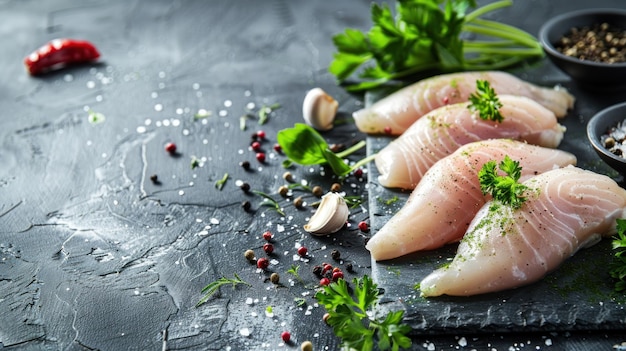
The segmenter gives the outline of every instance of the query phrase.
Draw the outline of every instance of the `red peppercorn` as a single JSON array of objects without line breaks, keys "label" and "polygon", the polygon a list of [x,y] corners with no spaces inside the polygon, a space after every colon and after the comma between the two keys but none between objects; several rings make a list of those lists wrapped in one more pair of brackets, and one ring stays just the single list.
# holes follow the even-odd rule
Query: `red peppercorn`
[{"label": "red peppercorn", "polygon": [[256,154],[256,159],[260,162],[262,163],[265,162],[266,155],[265,154],[265,153],[260,152]]},{"label": "red peppercorn", "polygon": [[177,149],[177,147],[175,143],[170,142],[165,145],[165,151],[166,151],[171,154],[175,153]]},{"label": "red peppercorn", "polygon": [[299,247],[297,251],[298,255],[302,256],[306,256],[308,252],[308,249],[306,247],[302,246],[300,247]]},{"label": "red peppercorn", "polygon": [[272,233],[269,231],[267,231],[262,234],[264,240],[265,239],[266,241],[270,241],[272,238]]},{"label": "red peppercorn", "polygon": [[363,170],[361,168],[354,170],[354,174],[357,178],[361,178],[363,175]]},{"label": "red peppercorn", "polygon": [[256,132],[256,136],[260,139],[262,140],[265,139],[266,135],[266,133],[262,130],[260,130]]},{"label": "red peppercorn", "polygon": [[251,147],[254,151],[258,151],[261,150],[261,143],[257,141],[253,141],[255,142],[252,142]]},{"label": "red peppercorn", "polygon": [[286,343],[288,343],[290,340],[291,336],[289,332],[287,331],[285,331],[281,333],[281,339]]},{"label": "red peppercorn", "polygon": [[388,135],[389,135],[393,132],[392,131],[391,127],[387,126],[385,126],[384,129],[384,133]]},{"label": "red peppercorn", "polygon": [[344,277],[343,273],[340,271],[335,271],[337,272],[333,272],[332,276],[332,280],[336,282],[339,279],[343,279]]},{"label": "red peppercorn", "polygon": [[264,270],[268,268],[269,266],[269,260],[266,258],[259,258],[257,261],[257,267]]},{"label": "red peppercorn", "polygon": [[450,97],[446,96],[443,98],[443,103],[446,104],[450,103],[449,102],[449,98]]},{"label": "red peppercorn", "polygon": [[362,221],[358,223],[358,228],[363,232],[368,232],[369,230],[369,226],[367,222],[363,221]]},{"label": "red peppercorn", "polygon": [[327,272],[332,271],[333,268],[332,265],[328,264],[324,264],[322,270],[322,274],[326,274]]},{"label": "red peppercorn", "polygon": [[281,148],[280,144],[277,143],[273,145],[273,148],[276,152],[281,153],[282,151],[282,146]]},{"label": "red peppercorn", "polygon": [[330,284],[330,279],[329,279],[325,277],[320,279],[320,283],[318,283],[322,286],[326,286]]},{"label": "red peppercorn", "polygon": [[267,243],[263,245],[263,249],[268,255],[272,253],[274,250],[274,246],[272,245],[273,244]]}]

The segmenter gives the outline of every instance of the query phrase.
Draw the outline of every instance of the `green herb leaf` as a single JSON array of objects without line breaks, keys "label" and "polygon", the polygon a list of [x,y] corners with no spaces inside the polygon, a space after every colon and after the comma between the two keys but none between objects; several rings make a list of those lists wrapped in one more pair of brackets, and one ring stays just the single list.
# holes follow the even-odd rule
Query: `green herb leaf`
[{"label": "green herb leaf", "polygon": [[615,285],[614,290],[617,292],[621,292],[626,291],[626,219],[617,219],[616,224],[617,232],[612,241],[612,247],[614,251],[614,259],[610,266],[609,274],[615,281]]},{"label": "green herb leaf", "polygon": [[513,161],[508,155],[500,162],[499,167],[506,175],[502,176],[498,174],[496,161],[489,161],[483,165],[478,174],[481,188],[483,194],[490,194],[494,199],[510,206],[515,209],[520,208],[525,201],[524,193],[528,188],[523,184],[519,183],[519,179],[521,175],[521,168],[518,161]]},{"label": "green herb leaf", "polygon": [[200,166],[200,160],[195,156],[191,156],[191,159],[190,166],[192,170]]},{"label": "green herb leaf", "polygon": [[92,110],[89,110],[88,113],[88,121],[93,124],[97,124],[102,123],[106,120],[106,118],[103,113],[96,112]]},{"label": "green herb leaf", "polygon": [[507,68],[529,59],[538,58],[544,55],[538,40],[531,35],[515,27],[493,21],[481,19],[480,17],[498,9],[512,4],[512,0],[503,0],[485,5],[468,14],[468,9],[477,7],[474,0],[403,0],[397,2],[394,13],[388,4],[373,4],[371,8],[372,27],[366,32],[349,28],[333,37],[333,42],[337,50],[329,67],[329,72],[335,76],[339,83],[343,83],[353,75],[357,75],[360,81],[353,82],[346,87],[349,91],[369,90],[394,80],[403,79],[419,73],[423,74],[433,71],[448,72],[468,70],[490,70]]},{"label": "green herb leaf", "polygon": [[214,294],[218,292],[220,287],[224,285],[228,285],[228,284],[232,285],[233,289],[238,285],[242,284],[244,285],[251,286],[250,284],[243,280],[234,272],[234,278],[230,278],[222,277],[219,279],[210,283],[202,289],[201,293],[205,294],[198,302],[195,307],[197,307],[203,304],[209,300]]},{"label": "green herb leaf", "polygon": [[335,334],[341,339],[342,348],[358,350],[371,350],[376,346],[381,350],[398,350],[402,348],[410,348],[412,343],[407,335],[411,329],[408,325],[402,324],[404,311],[389,312],[384,318],[378,318],[374,313],[374,308],[378,300],[378,288],[371,278],[366,275],[361,279],[353,278],[354,294],[351,294],[347,283],[343,278],[325,287],[314,296],[325,307],[329,314],[328,324],[332,327]]},{"label": "green herb leaf", "polygon": [[227,173],[225,173],[221,179],[215,182],[215,187],[219,190],[221,191],[223,187],[226,183],[229,177],[229,174]]},{"label": "green herb leaf", "polygon": [[491,87],[489,82],[484,80],[477,80],[476,83],[477,90],[469,96],[469,100],[471,103],[468,107],[470,110],[478,112],[481,119],[485,120],[489,120],[497,122],[502,122],[504,119],[499,110],[502,106],[502,105],[497,96],[494,89]]},{"label": "green herb leaf", "polygon": [[261,206],[267,206],[271,207],[278,213],[283,216],[285,216],[285,214],[282,210],[279,203],[269,195],[260,191],[253,190],[252,192],[264,198],[263,203],[262,201]]},{"label": "green herb leaf", "polygon": [[277,136],[277,140],[281,147],[283,152],[292,162],[304,165],[328,164],[336,175],[343,176],[350,172],[354,169],[346,164],[339,155],[332,152],[324,138],[313,128],[303,123],[296,123],[293,128],[284,129],[278,132]]}]

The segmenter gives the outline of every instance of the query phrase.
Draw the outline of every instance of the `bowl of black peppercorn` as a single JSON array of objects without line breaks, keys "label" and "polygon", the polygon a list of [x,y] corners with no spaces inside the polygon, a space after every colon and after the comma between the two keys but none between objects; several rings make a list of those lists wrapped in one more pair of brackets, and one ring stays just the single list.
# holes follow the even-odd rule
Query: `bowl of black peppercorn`
[{"label": "bowl of black peppercorn", "polygon": [[572,78],[577,83],[595,88],[626,87],[626,10],[605,8],[581,10],[562,14],[547,21],[541,28],[539,34],[539,40],[548,58],[561,70]]},{"label": "bowl of black peppercorn", "polygon": [[622,175],[626,175],[626,102],[610,106],[596,113],[589,121],[587,125],[587,136],[592,146],[601,159]]}]

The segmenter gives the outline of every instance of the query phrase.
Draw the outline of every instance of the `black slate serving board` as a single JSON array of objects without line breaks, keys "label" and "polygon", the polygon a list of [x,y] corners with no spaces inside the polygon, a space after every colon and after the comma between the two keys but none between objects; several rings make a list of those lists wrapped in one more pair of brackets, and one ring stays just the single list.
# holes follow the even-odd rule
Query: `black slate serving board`
[{"label": "black slate serving board", "polygon": [[[581,251],[568,260],[558,269],[539,282],[517,289],[470,297],[453,297],[421,298],[415,286],[428,274],[453,257],[456,251],[456,244],[432,251],[411,254],[397,259],[380,262],[372,261],[372,276],[384,293],[380,308],[382,312],[401,309],[405,310],[405,322],[411,326],[416,334],[442,334],[470,332],[564,332],[578,330],[623,330],[626,326],[625,298],[623,294],[616,294],[607,268],[612,257],[610,240],[606,239],[593,247]],[[577,98],[576,105],[560,123],[568,129],[559,148],[577,155],[579,167],[605,174],[623,184],[623,178],[600,160],[586,139],[586,123],[594,113],[623,99],[623,91],[604,92],[578,86],[540,66],[513,73],[530,82],[544,86],[563,85]],[[369,166],[369,200],[372,236],[404,205],[411,192],[384,188],[376,181],[379,173],[372,162]],[[377,152],[394,139],[386,136],[368,136],[368,155]],[[385,95],[380,92],[367,95],[366,103],[370,104]],[[385,201],[395,197],[399,199],[390,204]]]}]

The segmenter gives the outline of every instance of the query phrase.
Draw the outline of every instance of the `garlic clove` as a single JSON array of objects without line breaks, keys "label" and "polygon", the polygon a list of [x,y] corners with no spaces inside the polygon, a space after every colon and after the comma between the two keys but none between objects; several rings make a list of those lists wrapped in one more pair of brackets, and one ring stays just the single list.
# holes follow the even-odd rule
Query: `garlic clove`
[{"label": "garlic clove", "polygon": [[323,196],[320,204],[317,210],[311,218],[308,223],[304,225],[304,230],[315,235],[324,235],[336,232],[344,227],[349,215],[349,209],[343,197],[336,193],[330,192]]},{"label": "garlic clove", "polygon": [[338,108],[338,102],[324,91],[320,88],[313,88],[306,95],[303,104],[303,117],[306,123],[316,129],[316,130],[325,131],[332,129],[334,125],[333,124]]}]

